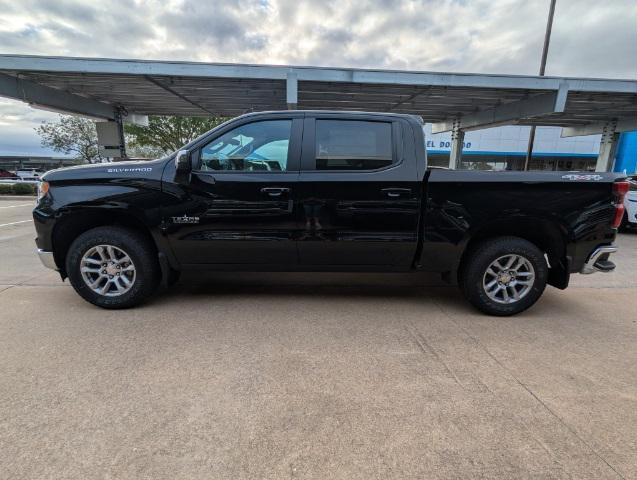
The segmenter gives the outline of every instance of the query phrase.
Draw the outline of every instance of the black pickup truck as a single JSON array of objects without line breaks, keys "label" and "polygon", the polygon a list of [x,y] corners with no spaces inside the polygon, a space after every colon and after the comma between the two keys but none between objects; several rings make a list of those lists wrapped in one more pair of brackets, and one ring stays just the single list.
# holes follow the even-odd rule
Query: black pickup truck
[{"label": "black pickup truck", "polygon": [[261,271],[312,271],[439,272],[448,283],[458,284],[469,301],[480,310],[495,315],[511,315],[527,309],[539,299],[547,283],[564,290],[571,274],[614,270],[609,255],[617,249],[613,244],[623,213],[623,196],[629,187],[623,176],[609,173],[455,171],[427,167],[422,120],[415,116],[377,113],[305,111],[248,113],[207,132],[167,158],[144,162],[127,162],[75,167],[51,171],[44,175],[39,200],[34,212],[38,252],[45,266],[58,270],[85,300],[104,308],[128,308],[146,299],[161,286],[174,284],[182,270],[194,269]]}]

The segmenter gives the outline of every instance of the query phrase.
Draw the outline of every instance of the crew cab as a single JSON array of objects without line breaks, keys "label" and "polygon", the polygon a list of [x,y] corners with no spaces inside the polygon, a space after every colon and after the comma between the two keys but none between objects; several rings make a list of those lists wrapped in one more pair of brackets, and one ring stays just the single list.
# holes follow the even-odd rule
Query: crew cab
[{"label": "crew cab", "polygon": [[623,215],[623,197],[629,187],[623,176],[614,173],[465,171],[428,168],[422,120],[415,116],[383,113],[308,111],[259,112],[238,117],[209,131],[170,156],[158,160],[78,166],[46,172],[34,213],[38,252],[45,266],[58,270],[84,299],[103,308],[131,307],[149,298],[160,287],[175,283],[181,271],[196,269],[259,271],[318,271],[437,272],[449,283],[459,285],[466,298],[477,308],[492,315],[512,315],[534,305],[548,284],[564,290],[572,273],[608,272],[616,267],[608,258],[617,249],[613,242]]}]

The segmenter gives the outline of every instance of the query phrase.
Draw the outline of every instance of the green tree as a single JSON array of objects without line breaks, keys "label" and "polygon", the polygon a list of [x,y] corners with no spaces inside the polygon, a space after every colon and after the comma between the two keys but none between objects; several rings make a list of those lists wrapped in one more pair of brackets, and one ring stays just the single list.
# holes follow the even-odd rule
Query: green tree
[{"label": "green tree", "polygon": [[151,148],[163,153],[168,153],[177,150],[190,141],[227,120],[227,117],[186,117],[164,116],[149,116],[148,127],[134,124],[125,124],[125,131],[127,135],[127,142],[133,149],[141,147]]},{"label": "green tree", "polygon": [[52,148],[54,151],[66,154],[74,154],[76,158],[89,163],[98,163],[104,160],[99,152],[95,124],[93,121],[82,117],[60,115],[58,122],[44,122],[34,130],[41,136],[41,144],[46,147]]},{"label": "green tree", "polygon": [[[149,116],[149,126],[143,126],[125,123],[125,138],[128,156],[135,158],[156,158],[176,150],[193,139],[227,120],[227,117],[193,117]],[[94,121],[81,117],[60,115],[58,122],[44,122],[34,130],[40,135],[42,145],[66,154],[74,154],[76,158],[81,159],[89,163],[98,163],[105,160],[99,153],[97,135]]]}]

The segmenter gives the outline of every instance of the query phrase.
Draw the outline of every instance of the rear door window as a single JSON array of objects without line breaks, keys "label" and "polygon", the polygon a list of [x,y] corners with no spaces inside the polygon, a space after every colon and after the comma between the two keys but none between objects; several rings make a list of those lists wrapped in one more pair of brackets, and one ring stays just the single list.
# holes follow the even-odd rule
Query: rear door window
[{"label": "rear door window", "polygon": [[373,121],[316,119],[316,125],[315,166],[316,170],[376,170],[390,166],[393,162],[392,133],[392,126],[391,122]]}]

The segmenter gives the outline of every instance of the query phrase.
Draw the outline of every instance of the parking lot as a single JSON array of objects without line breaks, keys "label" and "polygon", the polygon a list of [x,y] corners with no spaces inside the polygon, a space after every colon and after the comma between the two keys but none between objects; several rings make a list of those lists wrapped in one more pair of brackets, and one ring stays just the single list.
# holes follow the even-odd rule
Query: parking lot
[{"label": "parking lot", "polygon": [[620,234],[615,273],[573,277],[569,290],[548,289],[535,308],[513,318],[487,317],[471,309],[455,289],[421,275],[245,274],[232,273],[185,276],[179,284],[142,307],[125,311],[103,311],[83,301],[55,272],[44,270],[34,252],[34,231],[30,216],[33,199],[0,199],[0,470],[2,478],[149,478],[322,478],[637,478],[637,234]]}]

